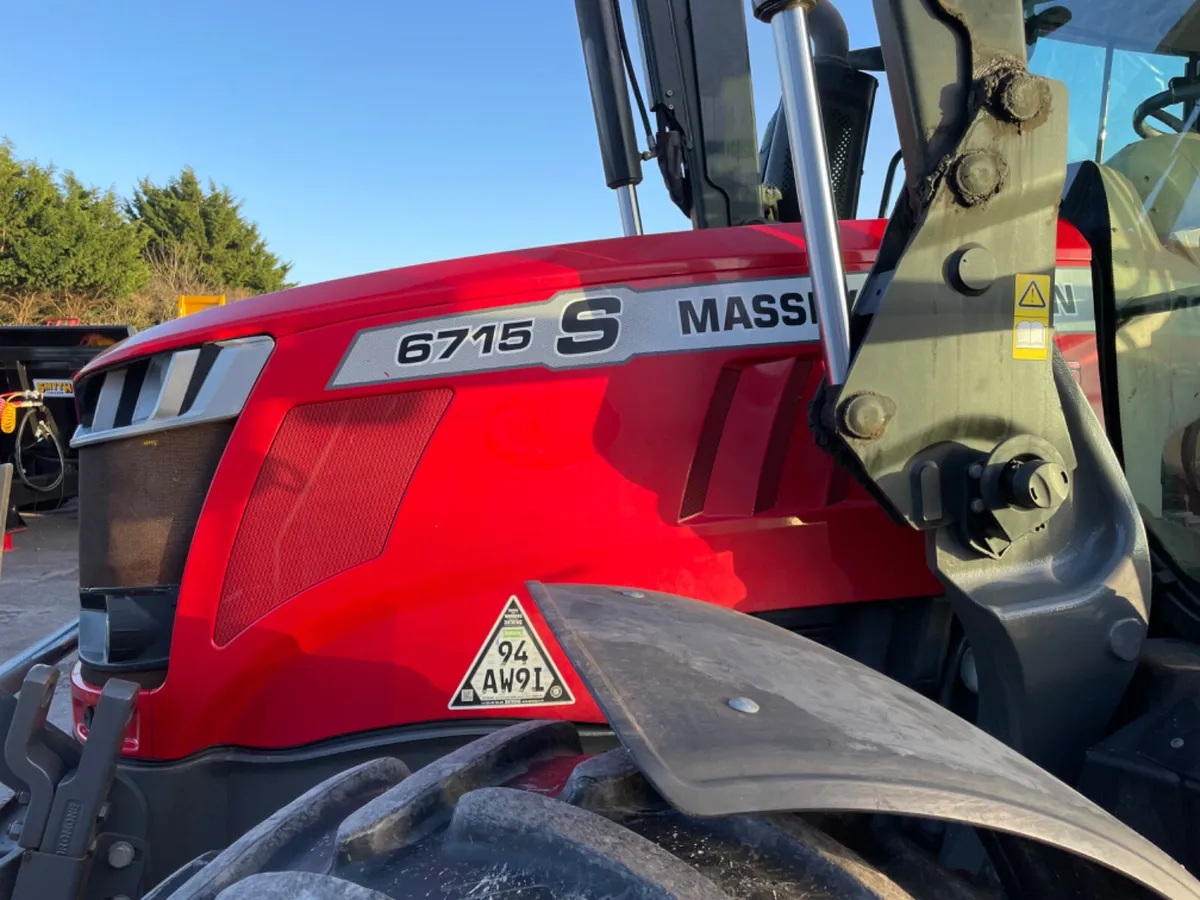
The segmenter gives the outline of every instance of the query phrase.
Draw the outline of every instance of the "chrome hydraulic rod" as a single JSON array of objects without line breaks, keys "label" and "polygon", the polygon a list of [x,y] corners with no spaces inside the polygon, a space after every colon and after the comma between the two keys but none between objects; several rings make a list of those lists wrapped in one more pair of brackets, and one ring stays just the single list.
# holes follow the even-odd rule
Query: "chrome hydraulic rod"
[{"label": "chrome hydraulic rod", "polygon": [[755,5],[755,16],[771,24],[780,72],[784,112],[801,210],[811,276],[829,384],[838,385],[844,383],[850,364],[849,314],[837,216],[833,197],[806,11],[815,4],[812,0],[760,0]]}]

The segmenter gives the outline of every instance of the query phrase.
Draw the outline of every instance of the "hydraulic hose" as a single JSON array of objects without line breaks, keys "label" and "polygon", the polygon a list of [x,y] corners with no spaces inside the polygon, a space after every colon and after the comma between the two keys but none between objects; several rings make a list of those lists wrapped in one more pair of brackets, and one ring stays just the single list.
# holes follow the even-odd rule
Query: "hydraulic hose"
[{"label": "hydraulic hose", "polygon": [[[53,429],[47,429],[50,440],[54,447],[57,455],[59,466],[57,478],[49,485],[40,485],[35,483],[27,473],[25,468],[21,443],[29,422],[40,407],[27,407],[15,432],[14,462],[17,474],[21,481],[32,490],[41,493],[51,493],[57,490],[64,482],[66,469],[66,462],[64,450]],[[44,438],[35,434],[35,444]]]}]

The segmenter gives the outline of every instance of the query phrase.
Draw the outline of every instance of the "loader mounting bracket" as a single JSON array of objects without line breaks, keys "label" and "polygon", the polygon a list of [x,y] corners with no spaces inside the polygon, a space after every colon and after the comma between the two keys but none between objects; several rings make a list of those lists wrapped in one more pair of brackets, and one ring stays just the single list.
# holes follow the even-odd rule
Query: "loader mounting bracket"
[{"label": "loader mounting bracket", "polygon": [[[1067,92],[1064,86],[1028,72],[1021,6],[1013,0],[874,0],[907,174],[906,192],[887,228],[879,258],[853,310],[852,334],[860,336],[845,384],[824,390],[815,418],[823,443],[866,485],[896,520],[927,533],[929,566],[944,583],[980,672],[979,726],[1068,781],[1108,721],[1133,673],[1148,619],[1150,569],[1146,540],[1134,503],[1108,443],[1052,341],[1054,276],[1059,204],[1066,171]],[[929,54],[930,46],[957,49]]]},{"label": "loader mounting bracket", "polygon": [[84,900],[139,895],[146,856],[146,844],[139,836],[140,805],[134,791],[115,779],[118,758],[139,690],[135,684],[112,678],[105,686],[95,712],[86,744],[81,745],[45,720],[58,679],[58,669],[37,664],[28,671],[17,697],[0,689],[0,781],[18,794],[0,809],[0,900]]}]

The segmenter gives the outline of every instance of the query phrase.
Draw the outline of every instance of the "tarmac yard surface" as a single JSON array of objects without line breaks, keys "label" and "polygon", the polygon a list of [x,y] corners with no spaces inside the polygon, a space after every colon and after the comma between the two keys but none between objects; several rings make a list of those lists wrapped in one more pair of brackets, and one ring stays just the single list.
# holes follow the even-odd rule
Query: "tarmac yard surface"
[{"label": "tarmac yard surface", "polygon": [[[0,662],[4,662],[78,616],[77,507],[73,502],[60,510],[41,514],[23,514],[29,529],[12,535],[13,551],[5,553],[0,561]],[[60,678],[49,716],[50,721],[69,732],[71,728],[69,674],[76,657],[72,654],[59,664]],[[0,804],[8,798],[10,792],[0,784]]]},{"label": "tarmac yard surface", "polygon": [[4,554],[0,566],[0,661],[8,659],[71,620],[78,614],[77,506],[72,503],[58,511],[41,514],[23,514],[29,529],[11,535],[15,550]]}]

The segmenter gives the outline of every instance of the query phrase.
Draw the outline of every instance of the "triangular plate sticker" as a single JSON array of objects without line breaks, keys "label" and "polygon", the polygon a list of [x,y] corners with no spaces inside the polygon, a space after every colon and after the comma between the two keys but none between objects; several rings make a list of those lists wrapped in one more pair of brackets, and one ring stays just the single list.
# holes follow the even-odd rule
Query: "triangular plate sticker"
[{"label": "triangular plate sticker", "polygon": [[1030,280],[1018,303],[1018,307],[1024,309],[1037,309],[1042,310],[1047,309],[1048,303],[1046,298],[1036,280]]},{"label": "triangular plate sticker", "polygon": [[569,689],[555,666],[516,596],[511,596],[448,706],[451,710],[567,705],[575,702]]}]

